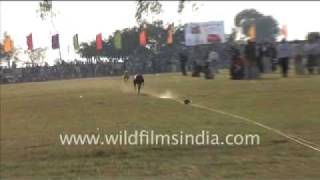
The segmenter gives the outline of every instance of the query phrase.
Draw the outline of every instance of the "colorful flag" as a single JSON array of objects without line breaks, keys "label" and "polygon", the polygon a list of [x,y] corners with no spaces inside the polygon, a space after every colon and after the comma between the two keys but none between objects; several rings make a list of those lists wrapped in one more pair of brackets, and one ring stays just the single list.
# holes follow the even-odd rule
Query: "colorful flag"
[{"label": "colorful flag", "polygon": [[52,49],[59,49],[60,48],[59,39],[59,34],[55,34],[57,35],[53,35],[52,38]]},{"label": "colorful flag", "polygon": [[10,37],[10,36],[7,35],[4,40],[3,45],[3,49],[4,53],[11,53],[13,50],[13,46],[14,48],[13,42]]},{"label": "colorful flag", "polygon": [[285,38],[289,37],[288,36],[288,32],[286,24],[285,26],[284,24],[281,30],[281,33],[284,37]]},{"label": "colorful flag", "polygon": [[140,45],[144,47],[145,47],[147,43],[147,37],[146,30],[142,30],[140,33],[139,37]]},{"label": "colorful flag", "polygon": [[253,24],[249,29],[248,33],[250,40],[254,40],[256,37],[256,26]]},{"label": "colorful flag", "polygon": [[120,31],[118,31],[115,33],[114,40],[114,45],[116,49],[122,49],[122,39]]},{"label": "colorful flag", "polygon": [[79,45],[78,38],[78,34],[75,34],[73,37],[73,45],[75,50],[79,50]]},{"label": "colorful flag", "polygon": [[102,50],[102,34],[100,33],[96,35],[96,51],[98,51]]},{"label": "colorful flag", "polygon": [[33,44],[32,33],[31,33],[25,38],[27,38],[27,42],[28,50],[33,50]]},{"label": "colorful flag", "polygon": [[172,44],[173,42],[173,29],[172,25],[169,25],[167,31],[168,35],[167,33],[167,44]]}]

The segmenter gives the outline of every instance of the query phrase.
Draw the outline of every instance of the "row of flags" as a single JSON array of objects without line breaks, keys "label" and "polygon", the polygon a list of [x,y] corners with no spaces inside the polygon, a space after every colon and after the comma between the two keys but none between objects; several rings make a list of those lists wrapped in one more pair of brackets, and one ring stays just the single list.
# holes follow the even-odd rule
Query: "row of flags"
[{"label": "row of flags", "polygon": [[[114,37],[114,44],[116,49],[122,49],[122,38],[121,33],[120,31],[116,31]],[[142,47],[146,46],[147,42],[147,34],[146,30],[142,30],[139,35],[139,42]],[[102,50],[103,45],[102,34],[103,33],[100,33],[96,35],[96,48],[97,52]],[[59,34],[56,34],[52,36],[52,49],[59,49],[60,47],[59,38]],[[73,37],[73,46],[75,50],[78,50],[80,48],[78,34],[75,34]],[[27,38],[27,42],[28,50],[33,50],[33,44],[32,33],[31,33],[25,38]],[[167,42],[168,44],[172,44],[173,42],[173,31],[171,27],[169,27],[168,30]],[[7,43],[4,43],[7,45],[4,47],[6,47],[11,44]],[[7,49],[12,49],[10,48],[5,48]],[[5,52],[7,51],[9,50],[5,50]]]},{"label": "row of flags", "polygon": [[[3,49],[4,53],[8,53],[12,52],[14,45],[13,41],[8,34],[7,36],[6,34],[5,40],[4,38]],[[114,45],[116,49],[122,49],[122,38],[121,33],[120,31],[116,31],[114,37]],[[147,45],[147,32],[145,28],[142,28],[142,29],[139,34],[139,44],[144,47]],[[99,52],[101,51],[103,46],[102,33],[100,33],[96,35],[96,51]],[[173,42],[173,24],[168,26],[167,31],[167,44],[172,44]],[[56,34],[52,36],[52,49],[60,49],[59,34]],[[248,33],[249,39],[254,40],[256,37],[256,26],[252,25],[249,29]],[[26,37],[27,41],[28,50],[33,50],[33,40],[32,33],[31,33]],[[79,45],[79,41],[78,34],[73,35],[73,45],[75,50],[79,50],[80,46]],[[280,32],[282,36],[287,39],[288,33],[287,26],[285,25],[281,28]]]}]

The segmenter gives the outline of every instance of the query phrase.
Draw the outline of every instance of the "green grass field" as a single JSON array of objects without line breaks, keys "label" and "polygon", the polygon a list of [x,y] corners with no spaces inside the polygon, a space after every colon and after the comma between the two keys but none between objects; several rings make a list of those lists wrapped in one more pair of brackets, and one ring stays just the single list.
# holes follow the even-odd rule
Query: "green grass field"
[{"label": "green grass field", "polygon": [[[184,180],[188,179],[245,180],[320,180],[320,152],[310,149],[271,131],[233,117],[186,105],[167,99],[155,98],[159,94],[168,92],[180,99],[190,98],[194,103],[246,117],[291,135],[303,138],[316,144],[320,144],[320,76],[292,77],[283,80],[279,75],[268,75],[259,80],[245,81],[231,81],[224,72],[214,80],[207,80],[181,76],[176,74],[147,75],[144,91],[147,95],[137,96],[134,92],[131,82],[126,84],[119,78],[102,78],[1,85],[1,179],[37,180],[72,179],[109,179],[116,180],[129,179]],[[121,130],[152,129],[162,133],[170,133],[182,130],[188,133],[197,133],[203,129],[223,135],[228,134],[260,134],[261,144],[254,146],[111,146],[61,146],[59,139],[59,133],[95,133],[97,127],[100,133],[115,133]]]}]

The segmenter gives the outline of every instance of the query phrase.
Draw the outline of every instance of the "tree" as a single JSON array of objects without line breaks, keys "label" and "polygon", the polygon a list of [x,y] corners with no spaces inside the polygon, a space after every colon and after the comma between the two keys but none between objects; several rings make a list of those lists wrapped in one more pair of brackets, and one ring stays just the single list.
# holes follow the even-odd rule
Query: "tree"
[{"label": "tree", "polygon": [[232,31],[230,35],[229,33],[229,37],[228,35],[226,42],[227,40],[227,43],[232,43],[236,41],[236,38],[237,32],[236,28],[232,28]]},{"label": "tree", "polygon": [[184,7],[185,0],[180,0],[179,2],[178,9],[178,13],[181,13],[183,11]]},{"label": "tree", "polygon": [[143,19],[143,15],[145,14],[149,15],[150,14],[160,14],[162,11],[162,6],[160,2],[158,0],[154,1],[150,1],[138,0],[137,3],[137,7],[135,17],[138,23],[141,23]]},{"label": "tree", "polygon": [[44,0],[41,2],[39,2],[39,10],[38,8],[37,13],[39,13],[42,20],[44,20],[48,17],[52,19],[56,14],[54,13],[52,9],[53,9],[52,6],[52,1],[48,0]]},{"label": "tree", "polygon": [[[135,17],[138,24],[141,24],[143,21],[144,20],[143,15],[150,15],[154,14],[157,15],[161,13],[162,11],[162,4],[157,0],[153,1],[141,0],[137,0],[136,12]],[[185,7],[185,5],[187,1],[185,0],[179,0],[178,9],[177,11],[179,14],[182,13]],[[193,3],[192,5],[192,9],[195,11],[196,11],[200,8],[197,5],[197,3]]]},{"label": "tree", "polygon": [[116,49],[114,45],[114,35],[109,37],[108,41],[104,43],[102,52],[102,56],[115,59],[126,59],[130,56],[139,56],[143,57],[149,56],[152,54],[158,54],[161,50],[166,44],[166,31],[163,26],[163,21],[156,21],[151,24],[146,23],[147,34],[148,38],[148,42],[147,47],[141,47],[139,43],[139,28],[136,27],[132,28],[128,28],[121,30],[122,41],[127,43],[123,43],[122,49]]},{"label": "tree", "polygon": [[320,39],[320,32],[309,32],[307,35],[306,39],[309,41],[314,41]]},{"label": "tree", "polygon": [[20,48],[16,48],[14,47],[12,51],[13,52],[8,53],[4,53],[3,50],[3,46],[0,42],[0,49],[1,47],[0,56],[0,60],[3,61],[7,61],[7,65],[9,69],[11,67],[11,62],[16,62],[20,61],[20,58],[19,57],[22,51],[22,49]]},{"label": "tree", "polygon": [[256,40],[257,42],[268,41],[275,41],[276,37],[279,33],[279,31],[278,22],[271,16],[266,16],[263,14],[259,12],[254,9],[246,9],[237,14],[234,20],[234,23],[236,27],[241,29],[241,33],[247,36],[248,38],[249,34],[249,30],[251,26],[255,25],[256,29]]},{"label": "tree", "polygon": [[273,42],[275,41],[277,36],[279,33],[279,29],[277,21],[271,16],[264,16],[262,17],[257,19],[255,23],[256,23],[256,41],[259,42],[264,42],[269,41]]},{"label": "tree", "polygon": [[96,50],[96,48],[95,41],[91,41],[93,42],[87,43],[85,42],[80,44],[80,49],[79,47],[78,53],[79,53],[81,57],[86,58],[88,62],[93,60],[91,59],[97,55]]},{"label": "tree", "polygon": [[122,43],[123,46],[121,51],[124,55],[125,56],[129,57],[129,56],[134,54],[137,49],[140,48],[139,45],[139,29],[136,27],[132,27],[134,28],[127,28],[121,31],[122,37],[122,41],[126,43]]},{"label": "tree", "polygon": [[48,48],[37,48],[30,51],[27,51],[29,57],[31,62],[32,67],[34,67],[36,65],[43,64],[44,62],[45,56],[47,49]]},{"label": "tree", "polygon": [[[236,27],[243,27],[243,25],[251,25],[251,23],[252,23],[257,19],[263,16],[264,15],[254,9],[247,9],[245,10],[244,10],[237,14],[234,20],[234,23]],[[248,32],[246,31],[245,31],[243,32]]]},{"label": "tree", "polygon": [[[184,26],[179,26],[174,28],[174,40],[172,44],[167,44],[167,27],[165,27],[162,21],[156,21],[152,23],[146,23],[146,29],[148,38],[148,42],[146,47],[141,46],[139,42],[139,35],[140,29],[137,27],[127,28],[120,30],[115,31],[120,31],[121,35],[122,42],[122,48],[120,49],[115,48],[114,40],[115,36],[115,33],[108,38],[108,40],[103,40],[103,47],[101,52],[99,56],[107,58],[113,62],[115,62],[121,59],[125,62],[129,62],[132,64],[138,63],[139,64],[146,64],[150,63],[154,66],[160,67],[164,67],[170,60],[172,56],[182,48],[182,44],[180,43],[184,41]],[[86,58],[89,62],[93,57],[97,57],[97,53],[95,49],[95,41],[88,43],[82,43],[78,52],[80,56]],[[155,71],[160,71],[160,68]]]}]

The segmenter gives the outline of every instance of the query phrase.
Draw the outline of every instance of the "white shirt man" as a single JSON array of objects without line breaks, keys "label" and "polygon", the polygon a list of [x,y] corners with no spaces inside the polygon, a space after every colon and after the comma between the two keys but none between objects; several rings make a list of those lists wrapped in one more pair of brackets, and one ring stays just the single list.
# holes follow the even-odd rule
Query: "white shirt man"
[{"label": "white shirt man", "polygon": [[214,73],[218,73],[218,66],[219,54],[213,50],[209,53],[208,59],[208,63],[209,61],[211,65],[212,65]]}]

